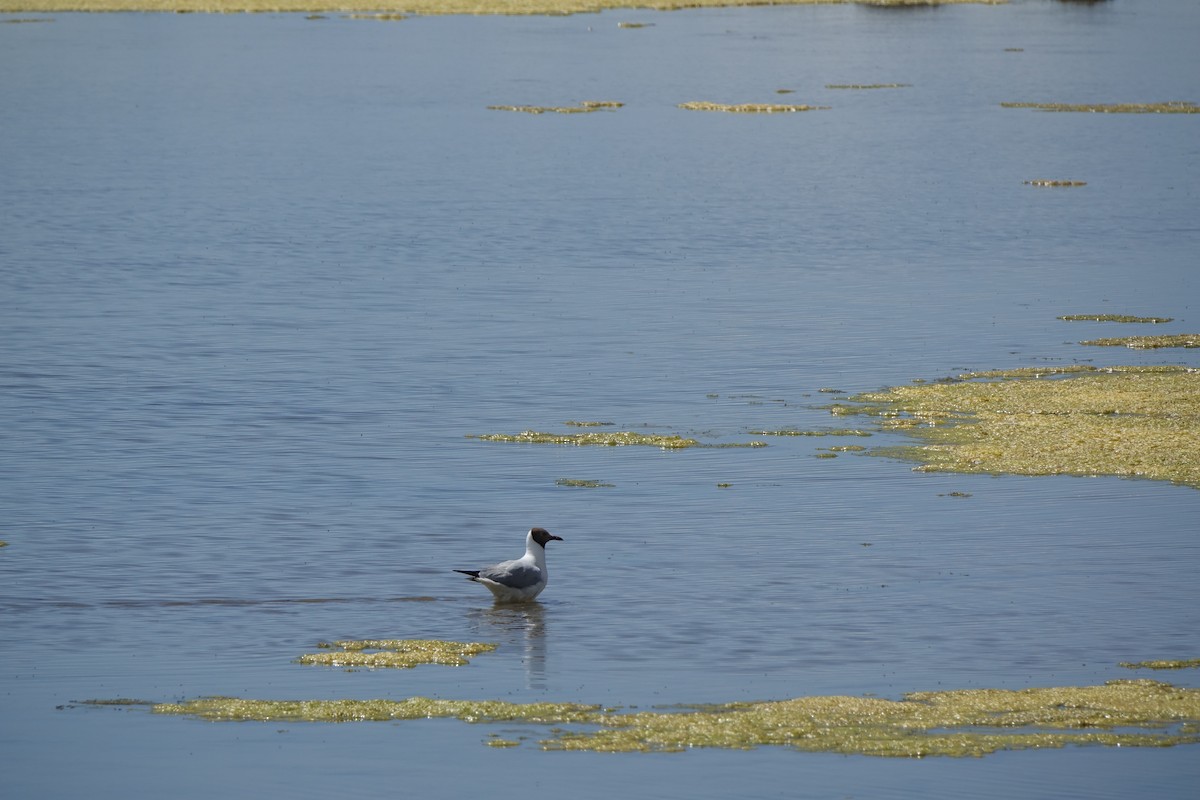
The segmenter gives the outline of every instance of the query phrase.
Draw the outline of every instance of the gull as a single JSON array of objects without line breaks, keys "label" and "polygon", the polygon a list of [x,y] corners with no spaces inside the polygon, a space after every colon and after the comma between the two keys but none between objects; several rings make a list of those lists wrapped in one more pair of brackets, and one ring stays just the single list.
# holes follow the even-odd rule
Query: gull
[{"label": "gull", "polygon": [[515,560],[506,561],[476,570],[454,570],[483,585],[491,591],[497,603],[525,602],[535,599],[546,586],[548,574],[545,556],[545,544],[552,540],[562,541],[561,537],[552,534],[540,527],[534,527],[527,534],[525,555]]}]

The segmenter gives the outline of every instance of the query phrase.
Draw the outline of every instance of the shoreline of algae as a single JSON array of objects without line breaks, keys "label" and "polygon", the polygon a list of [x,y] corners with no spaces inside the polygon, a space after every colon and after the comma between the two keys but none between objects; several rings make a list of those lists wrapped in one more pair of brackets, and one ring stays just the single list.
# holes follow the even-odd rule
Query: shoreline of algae
[{"label": "shoreline of algae", "polygon": [[519,722],[542,725],[583,724],[590,730],[552,728],[539,745],[542,749],[605,752],[671,752],[696,748],[751,749],[762,746],[784,746],[803,751],[886,757],[978,757],[1000,751],[1087,745],[1164,747],[1200,743],[1200,691],[1145,679],[1110,681],[1100,686],[1037,688],[1018,690],[978,689],[908,693],[899,701],[869,697],[815,696],[776,701],[675,707],[670,710],[624,713],[587,704],[542,702],[460,701],[413,697],[402,700],[260,700],[214,697],[153,705],[152,713],[189,716],[212,721],[325,722],[381,721],[452,718],[472,723]]},{"label": "shoreline of algae", "polygon": [[636,0],[0,0],[0,13],[137,12],[204,13],[396,12],[417,15],[567,15],[579,13],[595,13],[611,9],[646,9],[662,11],[696,8],[778,5],[838,5],[855,4],[869,7],[902,8],[961,4],[984,5],[1004,5],[1009,0],[645,0],[641,3]]},{"label": "shoreline of algae", "polygon": [[898,387],[857,395],[829,410],[836,415],[863,414],[878,417],[883,430],[901,431],[920,440],[921,444],[873,450],[875,454],[921,462],[915,470],[989,474],[1106,476],[1141,477],[1200,488],[1200,370],[1174,366],[1098,368],[1078,365],[1059,368],[1028,368],[965,374],[957,381]]}]

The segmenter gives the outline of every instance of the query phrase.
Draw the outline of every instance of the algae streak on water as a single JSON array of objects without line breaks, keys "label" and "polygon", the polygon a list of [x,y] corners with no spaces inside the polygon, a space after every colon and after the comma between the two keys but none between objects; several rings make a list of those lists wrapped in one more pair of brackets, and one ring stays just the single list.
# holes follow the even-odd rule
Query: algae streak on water
[{"label": "algae streak on water", "polygon": [[556,485],[571,488],[614,488],[614,484],[588,479],[576,479],[560,478],[556,480]]},{"label": "algae streak on water", "polygon": [[1083,345],[1096,346],[1123,346],[1133,349],[1182,348],[1195,348],[1200,347],[1200,334],[1178,334],[1172,335],[1137,336],[1104,338],[1079,342]]},{"label": "algae streak on water", "polygon": [[436,640],[354,640],[318,645],[327,652],[302,655],[297,659],[297,663],[345,667],[369,667],[411,668],[423,664],[436,664],[454,666],[465,666],[471,657],[495,650],[498,645],[487,643],[466,643]]},{"label": "algae streak on water", "polygon": [[645,434],[627,431],[563,434],[532,431],[525,431],[518,434],[493,434],[471,435],[467,437],[485,441],[527,444],[549,444],[583,446],[650,446],[670,451],[695,447],[716,448],[754,448],[767,446],[765,442],[754,441],[743,443],[703,444],[698,440],[677,435]]},{"label": "algae streak on water", "polygon": [[840,429],[810,430],[792,429],[788,428],[775,430],[754,430],[749,433],[753,435],[774,436],[817,437],[832,436],[836,437],[843,436],[868,437],[872,435],[870,432],[858,429]]},{"label": "algae streak on water", "polygon": [[1079,104],[1057,103],[1007,102],[999,104],[1005,108],[1020,108],[1051,112],[1106,113],[1145,114],[1149,113],[1170,114],[1193,114],[1200,113],[1200,106],[1188,101],[1169,101],[1156,103],[1119,103]]},{"label": "algae streak on water", "polygon": [[725,104],[706,101],[690,101],[677,105],[681,109],[697,111],[708,111],[747,114],[793,113],[816,110],[829,110],[828,106],[796,105],[760,103]]},{"label": "algae streak on water", "polygon": [[1173,321],[1172,317],[1157,317],[1151,316],[1147,317],[1116,314],[1073,314],[1058,316],[1058,320],[1073,321],[1111,322],[1120,323],[1149,323],[1153,324],[1166,323]]},{"label": "algae streak on water", "polygon": [[189,715],[211,720],[245,720],[279,722],[332,722],[410,720],[447,717],[478,723],[584,724],[590,729],[551,729],[541,744],[544,749],[616,752],[678,751],[693,748],[749,749],[761,746],[784,746],[801,750],[891,757],[980,756],[999,751],[1087,744],[1117,746],[1167,746],[1200,743],[1200,691],[1148,680],[1128,680],[1087,687],[1036,688],[1016,691],[982,689],[908,694],[902,701],[859,697],[806,697],[781,701],[727,704],[649,712],[621,713],[601,710],[599,706],[568,703],[515,704],[499,701],[458,701],[429,699],[273,701],[218,697],[156,705],[154,713]]},{"label": "algae streak on water", "polygon": [[177,703],[158,704],[153,707],[154,713],[196,716],[204,719],[225,721],[324,722],[411,720],[434,718],[455,718],[469,722],[503,722],[522,721],[544,724],[556,724],[593,721],[600,707],[568,703],[546,703],[516,704],[500,701],[457,701],[414,697],[399,701],[378,699],[364,700],[260,700],[225,697],[209,697]]},{"label": "algae streak on water", "polygon": [[[881,417],[883,427],[900,430],[923,441],[920,446],[885,449],[876,453],[922,461],[921,470],[978,473],[1105,475],[1152,478],[1200,488],[1200,371],[1179,367],[1150,367],[1078,368],[1085,371],[1061,378],[1032,377],[1066,370],[1023,370],[970,374],[965,381],[893,388],[850,398],[858,406],[835,406],[833,413],[865,413]],[[979,380],[980,375],[1003,380]]]},{"label": "algae streak on water", "polygon": [[499,110],[519,112],[534,114],[555,113],[566,114],[589,113],[605,110],[614,110],[623,106],[623,103],[616,101],[582,101],[578,106],[544,106],[522,105],[494,105],[488,106],[488,110]]},{"label": "algae streak on water", "polygon": [[1200,657],[1195,659],[1177,660],[1153,660],[1138,662],[1122,662],[1119,666],[1129,669],[1141,669],[1166,670],[1200,668]]},{"label": "algae streak on water", "polygon": [[[745,5],[763,5],[762,0],[286,0],[0,0],[0,13],[25,12],[109,12],[114,11],[232,13],[255,12],[261,13],[334,11],[343,12],[393,12],[426,15],[456,14],[473,15],[557,15],[598,12],[606,9],[627,8],[645,8],[663,10],[703,7],[723,7]],[[851,4],[901,6],[914,5],[913,0],[776,0],[778,5],[824,5]],[[918,5],[971,4],[998,5],[1008,0],[918,0]]]}]

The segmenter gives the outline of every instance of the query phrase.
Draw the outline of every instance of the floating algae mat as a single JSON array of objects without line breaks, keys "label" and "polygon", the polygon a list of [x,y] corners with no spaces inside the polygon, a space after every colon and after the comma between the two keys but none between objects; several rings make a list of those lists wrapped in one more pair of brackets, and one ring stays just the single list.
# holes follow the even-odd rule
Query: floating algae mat
[{"label": "floating algae mat", "polygon": [[1023,181],[1024,185],[1029,185],[1037,187],[1078,187],[1087,185],[1086,181],[1051,179],[1035,179]]},{"label": "floating algae mat", "polygon": [[539,444],[614,446],[650,446],[668,450],[675,450],[695,447],[708,448],[750,448],[767,446],[765,442],[754,441],[745,443],[704,444],[697,440],[677,435],[645,434],[627,431],[597,432],[570,434],[560,434],[530,431],[526,431],[518,434],[496,434],[468,435],[468,438],[476,438],[484,441],[516,443]]},{"label": "floating algae mat", "polygon": [[578,488],[612,488],[616,485],[596,480],[560,478],[556,480],[556,485],[565,487]]},{"label": "floating algae mat", "polygon": [[1133,349],[1182,348],[1195,348],[1200,347],[1200,334],[1177,334],[1175,335],[1147,336],[1140,336],[1105,338],[1084,341],[1079,344],[1094,346],[1123,346]]},{"label": "floating algae mat", "polygon": [[1075,365],[1067,368],[1035,368],[967,374],[959,381],[892,388],[849,398],[853,406],[837,405],[830,410],[836,414],[865,414],[878,417],[884,429],[901,430],[924,441],[916,446],[879,449],[875,453],[923,462],[917,470],[974,473],[1109,475],[1158,479],[1200,488],[1200,371],[1175,366],[1099,368]]},{"label": "floating algae mat", "polygon": [[588,113],[604,110],[614,110],[623,106],[623,102],[613,101],[582,101],[578,106],[543,106],[521,105],[497,105],[487,106],[491,110],[501,110],[534,114],[553,113],[569,114]]},{"label": "floating algae mat", "polygon": [[1060,316],[1056,319],[1067,321],[1082,321],[1128,323],[1167,323],[1174,320],[1170,317],[1147,317],[1113,314],[1075,314]]},{"label": "floating algae mat", "polygon": [[1119,666],[1130,669],[1143,669],[1162,670],[1183,669],[1200,668],[1200,658],[1195,659],[1179,660],[1154,660],[1139,662],[1121,662]]},{"label": "floating algae mat", "polygon": [[437,664],[453,666],[465,666],[471,657],[495,650],[496,644],[480,643],[465,643],[436,640],[405,640],[367,640],[339,641],[329,644],[318,645],[324,652],[302,655],[297,659],[297,663],[347,667],[372,667],[410,668],[424,664]]},{"label": "floating algae mat", "polygon": [[1109,113],[1152,113],[1193,114],[1200,113],[1200,107],[1193,103],[1184,101],[1169,101],[1157,103],[1078,104],[1054,103],[1007,102],[999,104],[1005,108],[1023,108],[1054,112]]},{"label": "floating algae mat", "polygon": [[[637,7],[662,10],[702,7],[721,7],[762,4],[762,0],[647,0],[636,2],[629,0],[404,0],[400,2],[382,0],[0,0],[0,13],[23,12],[88,12],[133,11],[222,13],[258,12],[262,13],[335,11],[340,12],[398,12],[423,15],[453,14],[476,15],[556,15],[597,12],[606,9]],[[797,5],[862,3],[869,5],[908,5],[910,0],[781,0],[780,4]],[[921,5],[961,4],[996,4],[1006,0],[922,0]]]},{"label": "floating algae mat", "polygon": [[1003,690],[983,689],[913,693],[899,701],[862,697],[804,697],[791,700],[684,707],[667,711],[621,713],[583,704],[440,700],[417,697],[400,700],[341,700],[277,701],[218,697],[155,705],[154,713],[196,716],[203,719],[284,722],[347,722],[453,718],[474,723],[584,724],[588,729],[552,728],[540,743],[542,749],[629,752],[679,751],[694,748],[750,749],[761,746],[785,746],[806,751],[895,757],[980,756],[1002,750],[1063,747],[1068,745],[1163,746],[1200,743],[1200,691],[1149,680],[1119,680],[1100,686]]},{"label": "floating algae mat", "polygon": [[868,90],[881,89],[908,88],[912,86],[911,84],[899,83],[880,83],[876,84],[826,84],[825,89],[842,90]]},{"label": "floating algae mat", "polygon": [[258,700],[227,697],[210,697],[176,703],[156,704],[153,713],[188,715],[211,720],[294,722],[339,722],[405,720],[433,718],[456,718],[469,722],[510,722],[519,720],[533,723],[552,724],[594,721],[600,707],[568,703],[541,703],[517,704],[500,701],[458,701],[414,697],[401,700]]},{"label": "floating algae mat", "polygon": [[688,110],[736,113],[791,113],[818,110],[828,110],[829,106],[794,105],[759,103],[725,104],[703,101],[693,101],[678,104],[679,108]]},{"label": "floating algae mat", "polygon": [[805,437],[844,436],[867,437],[872,436],[870,432],[858,429],[844,429],[805,430],[788,428],[773,430],[751,430],[751,435],[790,437]]}]

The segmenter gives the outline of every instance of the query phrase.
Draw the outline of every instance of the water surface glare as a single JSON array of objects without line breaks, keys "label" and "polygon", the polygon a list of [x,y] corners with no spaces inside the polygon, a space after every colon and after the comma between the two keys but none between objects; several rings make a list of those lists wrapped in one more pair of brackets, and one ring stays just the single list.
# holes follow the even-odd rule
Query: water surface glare
[{"label": "water surface glare", "polygon": [[[844,427],[824,408],[841,395],[973,370],[1068,364],[1199,364],[1194,350],[1137,351],[1076,344],[1109,335],[1196,333],[1200,281],[1200,116],[1051,113],[1000,107],[1001,102],[1200,102],[1200,8],[1191,2],[1024,3],[890,12],[845,6],[616,12],[557,18],[415,18],[392,22],[284,15],[54,14],[52,23],[0,25],[0,541],[0,788],[5,797],[233,796],[403,793],[457,797],[484,783],[501,799],[565,793],[572,797],[1191,798],[1200,779],[1196,749],[1085,748],[913,761],[761,750],[648,755],[541,752],[535,726],[480,727],[449,720],[344,725],[203,722],[77,702],[100,697],[163,701],[218,695],[271,699],[436,697],[649,706],[968,688],[1088,685],[1138,676],[1200,686],[1197,670],[1149,675],[1118,663],[1200,656],[1200,491],[1146,480],[921,474],[900,463],[825,447],[898,443],[898,437],[760,437],[750,431]],[[348,671],[293,663],[323,640],[409,638],[498,643],[467,666]],[[505,609],[453,571],[516,556],[534,524],[564,537],[549,546],[550,584],[536,606]],[[529,446],[467,438],[528,430],[579,433],[567,420],[612,422],[612,430],[691,437],[710,445],[766,440],[758,449]],[[682,102],[819,104],[829,110],[767,115],[681,111]],[[488,110],[489,105],[571,106],[592,99],[625,103],[613,112],[532,115]],[[1057,320],[1060,315],[1107,313],[1174,318],[1153,327]],[[1025,185],[1036,178],[1087,182],[1069,189]],[[827,89],[827,85],[905,84],[880,90]],[[495,730],[522,747],[484,747]]]}]

